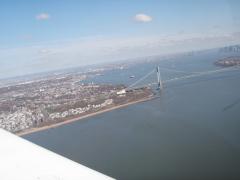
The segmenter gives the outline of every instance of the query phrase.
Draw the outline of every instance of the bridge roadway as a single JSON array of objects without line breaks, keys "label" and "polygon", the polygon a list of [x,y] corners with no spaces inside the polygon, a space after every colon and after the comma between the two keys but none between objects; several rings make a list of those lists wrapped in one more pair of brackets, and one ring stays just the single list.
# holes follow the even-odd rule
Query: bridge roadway
[{"label": "bridge roadway", "polygon": [[[163,69],[171,71],[186,73],[191,73],[190,75],[180,76],[181,77],[176,77],[162,81],[164,84],[170,82],[182,80],[188,79],[196,77],[218,73],[230,71],[240,70],[240,66],[233,66],[231,67],[223,68],[215,70],[206,71],[200,72],[189,72],[183,71],[167,68],[161,68],[160,66],[160,70]],[[148,77],[153,73],[155,72],[155,69],[154,69],[138,80],[126,88],[126,90],[128,90],[134,87],[137,88],[145,87],[149,87],[155,85],[157,85],[157,82],[150,83],[146,85],[142,85],[138,87],[135,87],[135,85],[140,83],[140,82],[144,80]]]}]

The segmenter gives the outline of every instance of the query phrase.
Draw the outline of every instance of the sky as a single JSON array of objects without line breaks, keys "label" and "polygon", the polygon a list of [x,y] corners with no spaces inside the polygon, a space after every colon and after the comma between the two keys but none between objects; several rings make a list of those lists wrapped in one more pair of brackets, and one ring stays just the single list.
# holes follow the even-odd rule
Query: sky
[{"label": "sky", "polygon": [[0,0],[0,79],[8,77],[79,66],[104,62],[112,62],[120,60],[155,55],[159,55],[205,49],[218,47],[240,43],[240,1],[236,0],[127,0],[36,0]]}]

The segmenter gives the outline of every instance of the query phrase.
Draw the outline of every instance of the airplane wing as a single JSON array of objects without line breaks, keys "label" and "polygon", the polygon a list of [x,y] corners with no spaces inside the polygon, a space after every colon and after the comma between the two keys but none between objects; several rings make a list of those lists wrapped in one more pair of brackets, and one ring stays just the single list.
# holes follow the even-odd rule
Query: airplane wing
[{"label": "airplane wing", "polygon": [[93,170],[57,154],[43,148],[17,136],[10,133],[4,130],[0,129],[0,180],[22,180],[20,179],[28,180],[61,180],[98,179],[112,179],[112,178]]}]

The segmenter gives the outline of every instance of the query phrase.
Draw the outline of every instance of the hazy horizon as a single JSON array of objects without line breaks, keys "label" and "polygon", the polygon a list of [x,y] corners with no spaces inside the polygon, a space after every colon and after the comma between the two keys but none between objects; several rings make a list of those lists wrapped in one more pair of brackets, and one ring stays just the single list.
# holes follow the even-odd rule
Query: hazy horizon
[{"label": "hazy horizon", "polygon": [[155,55],[160,55],[215,48],[225,46],[232,45],[240,43],[240,14],[237,9],[239,5],[239,1],[207,1],[195,2],[186,0],[181,2],[177,1],[141,1],[141,4],[136,0],[119,2],[107,0],[99,2],[92,0],[90,1],[69,1],[65,2],[51,1],[43,1],[39,2],[31,1],[14,1],[14,3],[6,1],[1,1],[0,14],[2,25],[0,36],[0,73],[1,79],[5,78],[61,69],[106,62],[115,62],[124,59],[129,59]]}]

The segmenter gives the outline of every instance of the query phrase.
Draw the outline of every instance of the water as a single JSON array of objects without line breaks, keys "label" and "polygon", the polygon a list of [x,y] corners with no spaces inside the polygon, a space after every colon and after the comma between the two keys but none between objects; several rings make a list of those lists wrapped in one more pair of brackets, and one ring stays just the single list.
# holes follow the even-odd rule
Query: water
[{"label": "water", "polygon": [[[102,114],[55,128],[38,132],[24,136],[24,138],[71,159],[96,170],[118,179],[240,179],[240,71],[232,71],[166,84],[164,91],[160,94],[160,98],[150,101],[133,105]],[[158,64],[167,67],[174,67],[178,69],[189,71],[196,71],[218,69],[211,63],[223,55],[210,52],[205,52],[189,57],[179,57],[166,61],[141,63],[124,70],[109,71],[103,76],[94,78],[88,81],[107,83],[121,83],[130,84],[143,74],[148,72]],[[162,75],[164,79],[168,79],[180,74],[163,71]],[[129,75],[135,75],[136,79],[129,79]],[[152,79],[157,77],[153,75]]]}]

